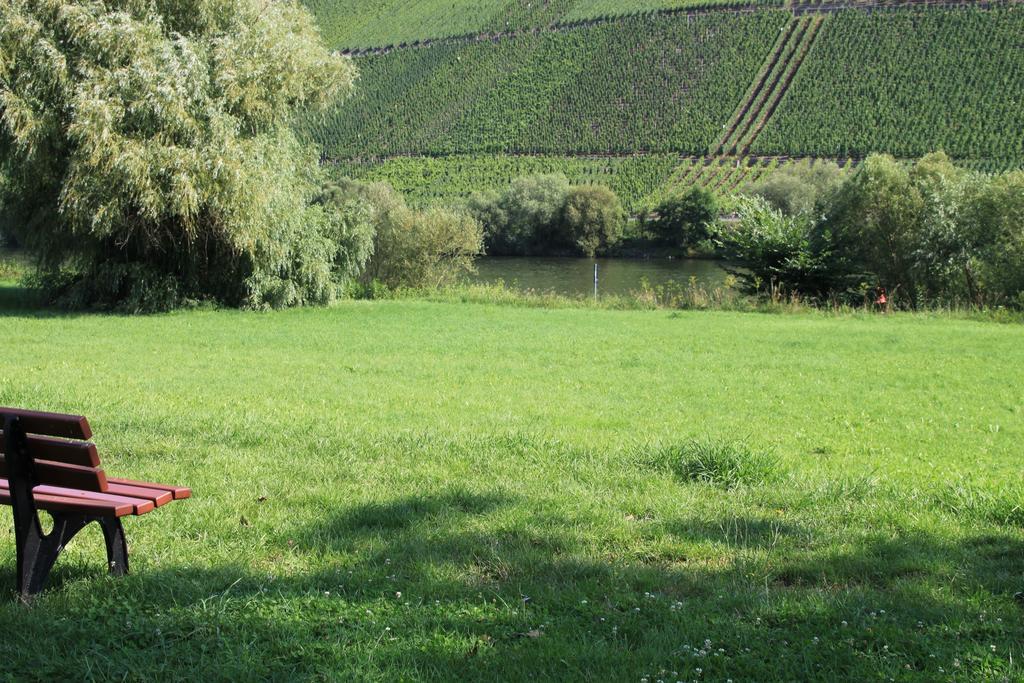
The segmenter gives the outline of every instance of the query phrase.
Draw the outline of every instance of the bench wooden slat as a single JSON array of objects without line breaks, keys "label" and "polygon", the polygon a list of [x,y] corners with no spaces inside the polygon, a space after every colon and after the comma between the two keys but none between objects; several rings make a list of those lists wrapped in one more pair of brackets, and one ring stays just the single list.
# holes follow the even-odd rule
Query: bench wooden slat
[{"label": "bench wooden slat", "polygon": [[179,487],[155,483],[145,482],[116,478],[109,478],[108,484],[115,484],[162,490],[171,492],[175,500],[185,499],[191,497],[191,489],[184,487]]},{"label": "bench wooden slat", "polygon": [[0,407],[0,416],[8,414],[19,416],[23,428],[26,433],[74,439],[87,440],[93,436],[87,419],[83,416]]},{"label": "bench wooden slat", "polygon": [[[26,440],[29,454],[33,458],[83,466],[94,467],[99,466],[99,456],[95,445],[89,442],[71,441],[50,437],[34,435],[28,435]],[[0,428],[0,448],[3,443],[3,432]]]},{"label": "bench wooden slat", "polygon": [[[90,500],[47,494],[34,494],[34,500],[37,507],[42,510],[81,513],[105,517],[122,517],[132,514],[133,508],[131,504],[114,503],[106,501]],[[0,504],[11,504],[10,492],[6,489],[0,489]]]},{"label": "bench wooden slat", "polygon": [[108,484],[107,493],[145,499],[152,501],[157,508],[168,503],[174,499],[172,491],[167,490],[150,488],[113,483],[108,479]]},{"label": "bench wooden slat", "polygon": [[[107,488],[107,481],[105,473],[101,469],[41,460],[35,460],[33,466],[36,477],[35,482],[39,484],[78,489],[97,492],[104,492]],[[7,478],[9,474],[6,459],[0,456],[0,477]]]},{"label": "bench wooden slat", "polygon": [[[101,493],[44,485],[33,488],[33,496],[41,494],[58,496],[75,499],[89,501],[132,505],[132,515],[143,515],[153,510],[155,506],[153,501],[145,498],[108,493]],[[7,479],[0,479],[0,490],[9,490],[9,483]]]}]

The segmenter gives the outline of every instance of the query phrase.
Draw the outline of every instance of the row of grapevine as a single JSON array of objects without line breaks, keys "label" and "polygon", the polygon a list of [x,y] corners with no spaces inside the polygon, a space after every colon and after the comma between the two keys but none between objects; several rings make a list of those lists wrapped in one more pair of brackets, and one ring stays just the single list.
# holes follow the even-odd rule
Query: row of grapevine
[{"label": "row of grapevine", "polygon": [[450,43],[356,59],[362,74],[356,95],[325,119],[310,121],[308,129],[330,158],[346,158],[403,154],[442,155],[477,153],[617,154],[639,152],[707,154],[790,15],[783,11],[766,10],[740,16],[723,14],[640,17],[568,31],[531,34],[494,42]]},{"label": "row of grapevine", "polygon": [[401,191],[413,202],[420,205],[460,203],[475,192],[504,189],[516,178],[538,174],[563,173],[573,184],[603,184],[614,190],[628,210],[637,210],[643,200],[661,187],[680,160],[678,156],[667,154],[630,157],[595,158],[579,157],[485,155],[461,155],[443,158],[427,157],[398,157],[380,161],[337,161],[330,165],[336,176],[346,176],[366,181],[384,181]]},{"label": "row of grapevine", "polygon": [[1024,7],[1013,6],[997,9],[897,10],[868,13],[845,10],[830,17],[781,103],[751,148],[757,153],[831,156],[862,155],[875,151],[885,151],[901,157],[916,157],[940,148],[954,157],[1014,160],[1024,158]]},{"label": "row of grapevine", "polygon": [[327,43],[335,48],[360,49],[405,45],[437,39],[518,31],[668,10],[699,10],[711,8],[768,5],[781,5],[783,0],[303,0],[316,16]]},{"label": "row of grapevine", "polygon": [[[416,205],[457,205],[464,202],[475,192],[504,189],[516,178],[539,174],[562,173],[574,184],[603,184],[613,189],[631,214],[654,207],[664,199],[694,186],[710,189],[725,208],[732,206],[734,196],[752,183],[783,165],[800,161],[782,158],[688,157],[666,154],[619,157],[582,157],[483,155],[461,155],[443,158],[429,157],[398,157],[377,161],[337,161],[330,164],[333,176],[353,178],[368,182],[386,182],[403,193]],[[841,165],[852,168],[854,161],[842,160]]]}]

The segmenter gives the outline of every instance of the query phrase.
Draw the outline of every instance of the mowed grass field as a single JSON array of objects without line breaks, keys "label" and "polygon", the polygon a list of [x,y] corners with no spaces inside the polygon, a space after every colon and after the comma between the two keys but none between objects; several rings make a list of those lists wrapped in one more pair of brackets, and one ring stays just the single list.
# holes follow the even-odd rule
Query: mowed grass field
[{"label": "mowed grass field", "polygon": [[[0,527],[1,680],[592,680],[596,681],[1023,680],[1024,607],[1012,597],[1024,588],[1024,327],[920,316],[779,315],[535,308],[413,301],[345,302],[328,309],[259,313],[203,310],[144,317],[54,314],[19,305],[23,291],[0,287],[0,404],[83,413],[90,417],[103,461],[114,475],[191,485],[195,497],[127,521],[133,573],[121,581],[106,578],[99,528],[82,533],[60,559],[49,590],[28,608],[14,601],[14,539],[10,523]],[[739,460],[696,458],[693,441]]]}]

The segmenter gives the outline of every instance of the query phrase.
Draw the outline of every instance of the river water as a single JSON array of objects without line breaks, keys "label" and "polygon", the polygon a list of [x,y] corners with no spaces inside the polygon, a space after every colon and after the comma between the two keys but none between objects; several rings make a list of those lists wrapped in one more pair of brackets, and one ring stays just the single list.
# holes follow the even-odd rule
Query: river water
[{"label": "river water", "polygon": [[598,292],[602,294],[627,294],[640,288],[644,279],[653,287],[671,282],[686,284],[692,278],[705,287],[711,288],[722,285],[727,275],[720,261],[693,259],[604,259],[521,257],[487,257],[477,260],[478,273],[470,278],[473,282],[490,284],[502,281],[510,288],[556,293],[571,296],[594,293],[594,266],[598,268]]}]

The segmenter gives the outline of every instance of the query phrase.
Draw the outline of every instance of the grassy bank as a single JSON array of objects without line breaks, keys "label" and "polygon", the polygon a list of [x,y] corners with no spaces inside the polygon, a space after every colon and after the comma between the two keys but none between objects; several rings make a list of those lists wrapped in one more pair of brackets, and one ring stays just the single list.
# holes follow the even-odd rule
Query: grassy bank
[{"label": "grassy bank", "polygon": [[[89,414],[106,467],[118,475],[192,485],[195,498],[127,522],[134,574],[121,581],[105,579],[99,531],[77,538],[59,564],[52,589],[29,609],[2,599],[4,677],[45,679],[580,680],[1019,680],[1024,613],[1011,596],[1024,588],[1024,493],[1020,475],[1024,414],[1024,327],[918,316],[753,315],[740,313],[521,307],[402,300],[343,303],[331,308],[265,314],[202,310],[147,317],[55,314],[17,305],[20,290],[0,289],[0,403]],[[14,587],[13,533],[0,528],[0,585]]]}]

